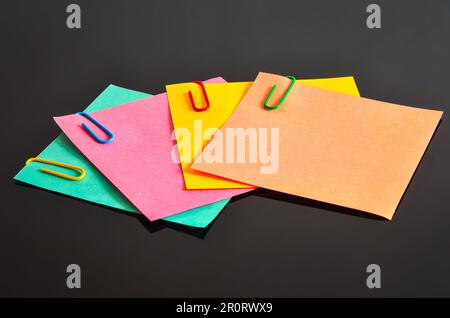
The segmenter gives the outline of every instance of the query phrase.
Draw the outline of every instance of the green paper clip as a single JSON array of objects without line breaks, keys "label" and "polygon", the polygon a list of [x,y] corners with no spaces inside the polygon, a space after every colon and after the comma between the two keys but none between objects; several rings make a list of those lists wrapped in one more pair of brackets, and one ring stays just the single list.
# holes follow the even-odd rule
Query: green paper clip
[{"label": "green paper clip", "polygon": [[264,107],[267,109],[271,110],[279,108],[283,103],[294,86],[296,81],[296,78],[292,76],[285,76],[290,79],[291,79],[291,83],[290,85],[283,96],[278,104],[273,106],[269,106],[268,103],[276,89],[277,85],[275,84],[272,88],[266,99],[264,103]]}]

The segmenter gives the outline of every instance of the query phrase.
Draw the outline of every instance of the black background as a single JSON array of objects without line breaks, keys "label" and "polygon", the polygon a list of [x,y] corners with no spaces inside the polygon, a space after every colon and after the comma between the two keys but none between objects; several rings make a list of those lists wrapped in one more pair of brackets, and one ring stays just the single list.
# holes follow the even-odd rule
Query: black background
[{"label": "black background", "polygon": [[[222,76],[229,81],[253,80],[259,70],[304,78],[315,78],[354,75],[362,96],[403,104],[446,110],[450,102],[450,1],[375,1],[382,9],[382,29],[372,31],[366,27],[366,6],[373,1],[264,1],[260,0],[186,1],[125,1],[75,0],[81,7],[82,29],[73,31],[66,27],[66,7],[70,1],[13,1],[1,2],[1,90],[2,94],[1,141],[0,296],[52,296],[75,297],[105,296],[200,297],[396,296],[450,296],[450,217],[448,125],[445,115],[392,221],[386,221],[353,214],[349,211],[263,190],[233,200],[207,231],[196,231],[162,222],[150,223],[141,218],[52,193],[13,183],[12,179],[27,158],[38,154],[60,132],[50,117],[81,111],[110,83],[149,93],[163,92],[165,84]],[[366,266],[372,263],[380,264],[382,272],[382,289],[370,290],[366,287]],[[66,287],[66,265],[78,263],[82,270],[82,289],[70,290]]]}]

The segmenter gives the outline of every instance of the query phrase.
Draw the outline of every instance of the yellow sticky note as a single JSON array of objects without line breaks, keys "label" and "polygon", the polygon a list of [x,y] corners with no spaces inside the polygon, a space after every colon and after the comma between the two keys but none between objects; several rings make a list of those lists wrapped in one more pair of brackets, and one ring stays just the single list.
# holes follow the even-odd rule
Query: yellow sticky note
[{"label": "yellow sticky note", "polygon": [[[200,86],[194,83],[186,83],[167,85],[166,87],[180,158],[186,189],[215,189],[238,188],[249,188],[253,186],[194,170],[190,167],[194,160],[198,156],[214,134],[226,122],[250,87],[253,82],[236,82],[232,83],[208,83],[204,84],[210,104],[210,108],[205,111],[195,111],[188,96],[190,90],[198,108],[203,108],[206,102]],[[356,96],[360,96],[353,77],[341,77],[338,78],[301,80],[297,82],[319,88],[327,89]]]}]

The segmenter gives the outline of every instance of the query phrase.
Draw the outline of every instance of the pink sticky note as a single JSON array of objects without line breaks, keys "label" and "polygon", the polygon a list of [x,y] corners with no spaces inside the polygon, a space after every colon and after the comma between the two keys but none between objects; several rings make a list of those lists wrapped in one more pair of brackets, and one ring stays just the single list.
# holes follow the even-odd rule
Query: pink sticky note
[{"label": "pink sticky note", "polygon": [[[178,151],[175,147],[176,143],[172,138],[173,127],[166,92],[152,97],[91,113],[94,118],[115,134],[115,140],[106,144],[101,144],[95,141],[80,125],[85,122],[101,139],[106,135],[92,123],[82,116],[76,114],[53,118],[66,135],[73,143],[146,217],[152,221],[247,192],[253,189],[186,190],[180,164],[173,160],[173,156],[179,156]],[[222,78],[216,78],[206,82],[216,83],[225,82]]]}]

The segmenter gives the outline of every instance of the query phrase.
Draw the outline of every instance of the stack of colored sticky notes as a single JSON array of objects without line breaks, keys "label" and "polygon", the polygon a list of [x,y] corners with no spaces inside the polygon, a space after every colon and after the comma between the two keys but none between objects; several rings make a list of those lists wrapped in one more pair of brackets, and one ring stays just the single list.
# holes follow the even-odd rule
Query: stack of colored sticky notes
[{"label": "stack of colored sticky notes", "polygon": [[141,213],[151,221],[162,219],[188,226],[205,228],[216,218],[233,196],[247,193],[258,187],[333,204],[391,219],[442,117],[441,111],[397,105],[360,97],[353,77],[305,80],[259,72],[254,82],[239,82],[229,83],[220,77],[203,81],[166,85],[166,93],[151,95],[110,85],[82,112],[54,118],[63,133],[36,157],[26,161],[26,165],[14,178],[19,181],[91,202],[134,213]]}]

